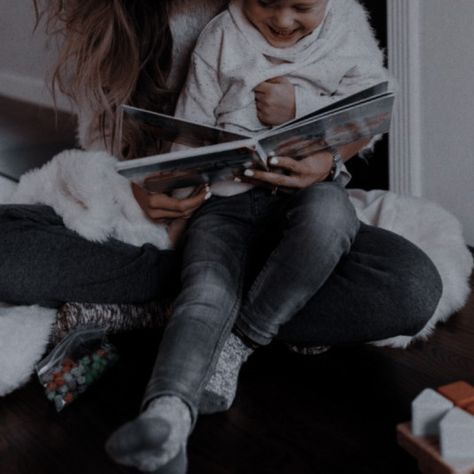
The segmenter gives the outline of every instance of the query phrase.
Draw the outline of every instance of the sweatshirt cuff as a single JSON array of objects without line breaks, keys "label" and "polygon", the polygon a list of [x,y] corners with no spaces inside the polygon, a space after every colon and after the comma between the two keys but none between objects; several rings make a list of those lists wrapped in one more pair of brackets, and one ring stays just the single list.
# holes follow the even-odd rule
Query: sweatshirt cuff
[{"label": "sweatshirt cuff", "polygon": [[314,92],[311,94],[306,91],[302,88],[298,86],[295,86],[295,118],[298,118],[308,114],[316,110],[316,106],[314,98]]}]

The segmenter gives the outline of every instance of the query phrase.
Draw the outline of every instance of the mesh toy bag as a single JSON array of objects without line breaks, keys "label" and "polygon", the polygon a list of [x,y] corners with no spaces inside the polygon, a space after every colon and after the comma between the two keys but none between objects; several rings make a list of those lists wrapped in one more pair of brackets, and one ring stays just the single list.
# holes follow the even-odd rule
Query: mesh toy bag
[{"label": "mesh toy bag", "polygon": [[118,354],[116,348],[106,339],[106,331],[102,329],[79,329],[69,334],[43,359],[36,366],[36,371],[40,382],[45,389],[47,398],[55,404],[56,410],[60,411],[76,399],[110,367],[118,360]]}]

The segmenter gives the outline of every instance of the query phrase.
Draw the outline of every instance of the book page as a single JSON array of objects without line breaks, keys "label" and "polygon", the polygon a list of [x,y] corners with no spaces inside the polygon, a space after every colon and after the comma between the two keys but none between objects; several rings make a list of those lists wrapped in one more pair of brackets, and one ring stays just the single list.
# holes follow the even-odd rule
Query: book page
[{"label": "book page", "polygon": [[124,123],[133,121],[142,128],[146,127],[148,134],[152,133],[158,140],[183,145],[194,148],[250,138],[249,136],[229,132],[221,128],[204,125],[182,119],[159,113],[124,105],[122,105],[122,128]]},{"label": "book page", "polygon": [[265,136],[279,130],[284,129],[293,125],[307,120],[311,118],[315,118],[328,113],[350,107],[367,100],[368,98],[370,100],[376,97],[386,94],[388,91],[388,81],[383,82],[367,88],[343,98],[339,100],[336,100],[331,104],[316,110],[310,113],[290,121],[273,128],[269,131],[263,132]]},{"label": "book page", "polygon": [[326,114],[319,118],[307,120],[301,123],[296,123],[272,135],[259,139],[259,144],[266,154],[275,154],[279,156],[287,156],[297,159],[302,159],[329,146],[335,146],[350,143],[363,138],[368,138],[389,131],[394,100],[393,94],[387,94],[369,101],[364,101],[356,106]]},{"label": "book page", "polygon": [[211,146],[185,151],[181,151],[134,160],[130,160],[117,163],[116,168],[119,174],[153,192],[165,192],[175,188],[190,186],[213,182],[221,175],[223,170],[228,168],[233,176],[241,175],[243,169],[258,165],[259,159],[251,140],[241,140],[241,141]]}]

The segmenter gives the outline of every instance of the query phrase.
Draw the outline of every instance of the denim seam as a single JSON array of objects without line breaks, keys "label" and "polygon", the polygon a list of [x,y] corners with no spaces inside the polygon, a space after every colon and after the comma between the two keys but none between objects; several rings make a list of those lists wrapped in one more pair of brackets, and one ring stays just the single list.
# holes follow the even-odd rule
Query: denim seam
[{"label": "denim seam", "polygon": [[[230,334],[229,326],[232,327],[235,323],[236,319],[236,314],[238,314],[242,300],[242,293],[245,270],[248,257],[248,250],[247,247],[243,253],[242,258],[245,262],[240,273],[236,299],[231,310],[231,317],[228,318],[227,322],[222,329],[221,333],[215,346],[211,357],[212,363],[207,365],[207,369],[198,388],[199,393],[207,383],[212,375],[211,372],[211,367],[214,371],[217,362],[216,358],[216,354],[220,355],[220,352],[224,344],[223,337],[224,333]],[[198,406],[199,400],[197,404]]]},{"label": "denim seam", "polygon": [[[216,354],[220,354],[224,343],[223,340],[223,335],[230,332],[229,327],[232,327],[235,323],[236,318],[242,299],[242,293],[243,283],[246,265],[244,263],[243,268],[240,274],[239,279],[236,298],[231,311],[231,317],[229,317],[227,322],[222,329],[221,333],[215,346],[211,356],[211,363],[207,365],[207,369],[203,376],[201,381],[197,389],[197,393],[201,392],[212,375],[210,371],[215,369],[216,362]],[[187,404],[190,409],[191,415],[191,431],[197,422],[198,414],[199,400],[192,400],[194,399],[176,390],[172,391],[168,390],[153,392],[153,386],[150,387],[147,387],[147,393],[152,392],[153,394],[145,397],[144,405],[157,396],[170,395],[178,396],[180,398]],[[241,258],[247,260],[248,258],[248,250],[246,249],[242,254]]]}]

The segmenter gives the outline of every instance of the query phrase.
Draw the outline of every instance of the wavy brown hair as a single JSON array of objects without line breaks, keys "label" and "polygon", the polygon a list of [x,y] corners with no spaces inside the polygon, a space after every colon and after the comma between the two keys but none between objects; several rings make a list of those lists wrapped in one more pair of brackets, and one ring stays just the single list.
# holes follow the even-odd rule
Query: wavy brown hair
[{"label": "wavy brown hair", "polygon": [[54,98],[57,89],[69,97],[81,107],[86,106],[93,116],[90,125],[91,141],[102,139],[106,149],[113,153],[119,152],[126,158],[144,155],[151,142],[145,132],[124,124],[124,133],[119,146],[117,121],[120,104],[125,103],[135,106],[172,113],[177,94],[167,88],[167,81],[171,66],[172,39],[169,24],[169,12],[172,0],[33,0],[37,20],[36,28],[44,16],[47,32],[58,36],[60,48],[59,58],[52,75],[51,86]]}]

